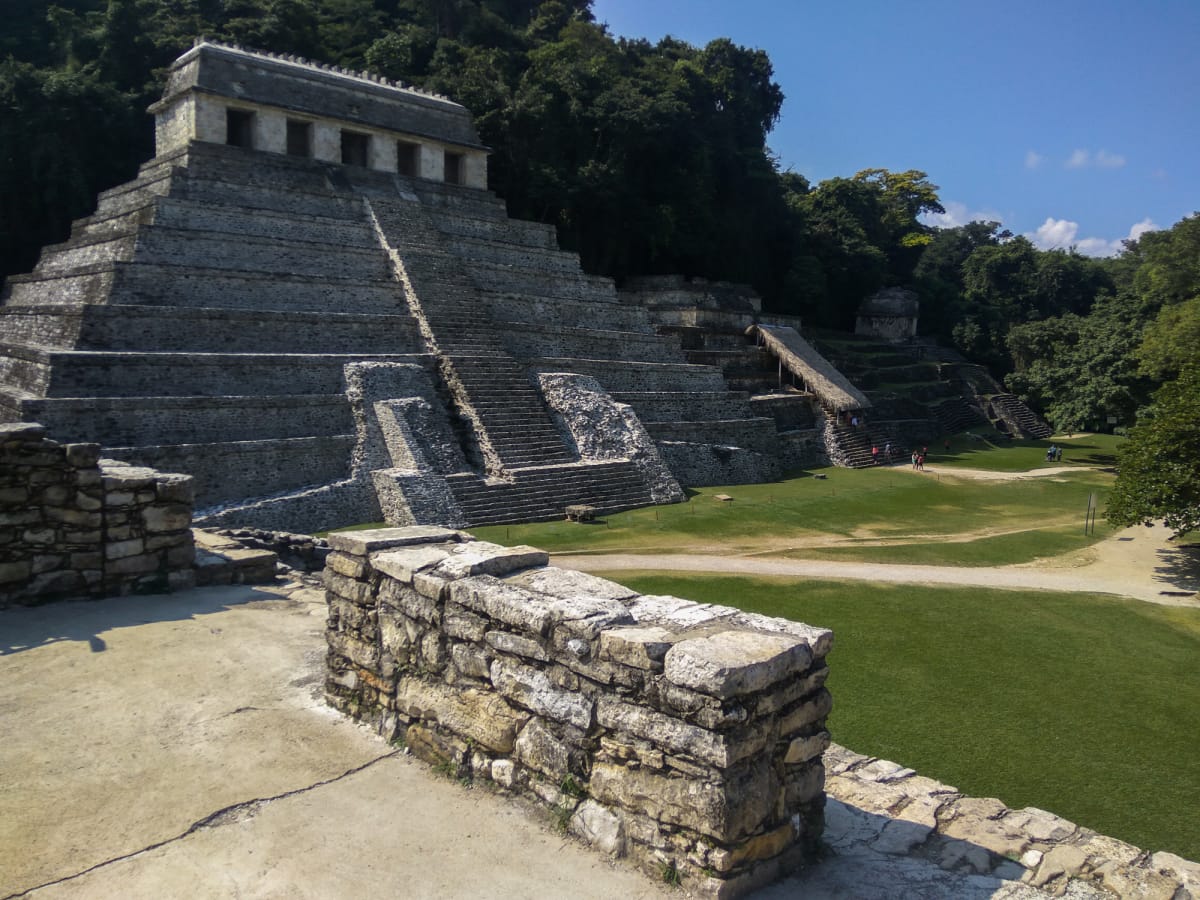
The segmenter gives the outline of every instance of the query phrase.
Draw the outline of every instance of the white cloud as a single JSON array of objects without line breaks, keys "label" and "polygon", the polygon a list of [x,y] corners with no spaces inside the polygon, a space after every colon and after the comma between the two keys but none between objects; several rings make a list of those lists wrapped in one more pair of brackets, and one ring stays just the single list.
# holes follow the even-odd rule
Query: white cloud
[{"label": "white cloud", "polygon": [[1056,219],[1048,217],[1044,223],[1032,234],[1027,235],[1036,246],[1042,249],[1066,248],[1074,244],[1078,229],[1078,223],[1063,219]]},{"label": "white cloud", "polygon": [[1067,159],[1064,164],[1064,168],[1073,169],[1092,168],[1111,169],[1124,167],[1127,160],[1123,155],[1111,152],[1102,148],[1093,153],[1086,149],[1076,149]]},{"label": "white cloud", "polygon": [[1040,167],[1045,160],[1046,157],[1032,150],[1026,152],[1025,161],[1025,167],[1029,169],[1036,169]]},{"label": "white cloud", "polygon": [[938,228],[948,228],[959,227],[973,221],[1001,221],[1002,217],[997,211],[985,209],[972,211],[966,204],[955,201],[947,201],[942,204],[946,212],[938,214],[923,214],[919,219],[925,225]]},{"label": "white cloud", "polygon": [[1148,217],[1132,226],[1126,237],[1111,240],[1094,237],[1078,238],[1079,224],[1073,221],[1048,217],[1036,231],[1024,235],[1036,246],[1044,250],[1074,248],[1079,254],[1095,257],[1106,257],[1115,255],[1124,249],[1123,240],[1135,240],[1147,232],[1160,228]]},{"label": "white cloud", "polygon": [[1068,168],[1084,168],[1088,166],[1090,162],[1090,155],[1089,151],[1082,149],[1076,149],[1068,159],[1064,165]]}]

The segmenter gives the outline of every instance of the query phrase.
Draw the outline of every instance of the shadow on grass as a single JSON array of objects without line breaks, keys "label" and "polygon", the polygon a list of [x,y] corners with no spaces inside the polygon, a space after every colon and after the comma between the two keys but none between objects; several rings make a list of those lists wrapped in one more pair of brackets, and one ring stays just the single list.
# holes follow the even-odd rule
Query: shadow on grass
[{"label": "shadow on grass", "polygon": [[1171,588],[1159,592],[1169,595],[1184,595],[1200,592],[1200,544],[1186,544],[1168,548],[1160,548],[1157,552],[1158,559],[1154,569],[1156,580],[1167,583]]}]

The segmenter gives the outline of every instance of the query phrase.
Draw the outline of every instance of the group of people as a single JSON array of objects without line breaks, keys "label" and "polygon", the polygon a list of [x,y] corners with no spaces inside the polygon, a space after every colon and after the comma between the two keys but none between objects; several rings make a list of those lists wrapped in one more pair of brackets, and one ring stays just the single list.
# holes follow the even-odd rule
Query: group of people
[{"label": "group of people", "polygon": [[1053,444],[1046,450],[1046,461],[1062,461],[1062,448]]},{"label": "group of people", "polygon": [[[913,469],[917,471],[924,471],[924,466],[926,457],[928,450],[928,446],[922,448],[919,452],[914,450],[911,457],[912,465]],[[893,452],[892,444],[888,441],[883,450],[882,457],[882,461],[889,464],[892,460]],[[876,445],[873,445],[871,451],[873,465],[879,465],[881,461],[880,448]]]}]

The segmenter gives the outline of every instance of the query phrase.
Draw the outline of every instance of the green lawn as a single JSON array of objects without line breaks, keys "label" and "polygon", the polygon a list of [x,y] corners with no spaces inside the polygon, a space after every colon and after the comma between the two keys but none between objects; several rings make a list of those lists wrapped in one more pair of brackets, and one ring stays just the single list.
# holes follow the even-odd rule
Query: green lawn
[{"label": "green lawn", "polygon": [[1104,596],[858,583],[796,582],[783,579],[673,576],[624,572],[615,577],[643,593],[664,593],[807,621],[836,631],[829,686],[836,702],[829,725],[835,739],[857,751],[895,760],[977,796],[996,796],[1014,808],[1030,805],[1048,809],[1086,826],[1152,850],[1167,850],[1195,860],[1200,854],[1200,756],[1196,745],[1200,687],[1200,610],[1162,607]]},{"label": "green lawn", "polygon": [[[1024,471],[1047,467],[1068,465],[1112,467],[1116,461],[1116,449],[1126,439],[1115,435],[1091,434],[1068,437],[1058,434],[1047,440],[1000,440],[1000,436],[991,428],[981,428],[952,437],[949,453],[945,450],[943,440],[931,445],[927,464],[942,467],[948,466],[1011,472]],[[1063,449],[1062,462],[1046,462],[1046,451],[1052,444]]]},{"label": "green lawn", "polygon": [[[505,544],[524,543],[555,552],[683,552],[700,549],[724,553],[774,553],[792,557],[852,559],[960,565],[997,565],[1030,561],[1038,557],[1083,548],[1111,532],[1101,518],[1093,535],[1082,534],[1089,494],[1101,501],[1113,476],[1084,468],[1065,476],[1013,481],[975,481],[882,468],[855,470],[832,468],[820,470],[827,478],[798,477],[775,483],[695,489],[686,503],[641,509],[607,516],[604,521],[588,524],[561,521],[472,529],[479,538]],[[883,540],[893,546],[864,546],[864,542]],[[714,499],[720,493],[734,498],[726,503]],[[842,548],[827,547],[833,538],[843,542]]]}]

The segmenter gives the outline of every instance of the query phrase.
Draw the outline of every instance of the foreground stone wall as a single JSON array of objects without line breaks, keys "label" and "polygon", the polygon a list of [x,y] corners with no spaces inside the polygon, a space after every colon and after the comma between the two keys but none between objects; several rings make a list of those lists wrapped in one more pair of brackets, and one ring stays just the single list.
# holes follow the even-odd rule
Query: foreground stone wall
[{"label": "foreground stone wall", "polygon": [[547,553],[527,547],[503,548],[445,528],[414,527],[332,534],[325,573],[329,611],[326,694],[331,706],[371,725],[390,740],[403,740],[414,754],[464,778],[482,778],[547,805],[563,826],[614,857],[626,855],[661,878],[679,876],[694,893],[735,896],[800,865],[817,847],[823,828],[825,721],[832,702],[825,688],[830,631],[673,597],[642,596],[610,581],[547,566]]},{"label": "foreground stone wall", "polygon": [[60,444],[45,437],[45,429],[37,423],[0,424],[0,608],[34,604],[67,597],[102,596],[192,587],[194,548],[191,531],[192,483],[190,476],[167,474],[99,458],[99,444]]}]

